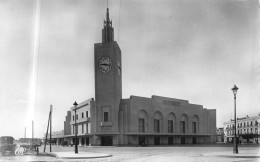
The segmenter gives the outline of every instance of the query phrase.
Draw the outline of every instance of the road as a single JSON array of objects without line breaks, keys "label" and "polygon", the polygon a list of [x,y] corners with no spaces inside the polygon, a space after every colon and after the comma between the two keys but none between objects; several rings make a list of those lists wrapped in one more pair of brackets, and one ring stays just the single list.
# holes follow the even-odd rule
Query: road
[{"label": "road", "polygon": [[[170,147],[166,146],[154,147],[79,147],[79,152],[91,152],[111,154],[112,157],[92,159],[82,160],[73,160],[76,161],[87,161],[98,162],[96,161],[106,162],[110,161],[117,162],[122,162],[120,161],[129,162],[147,162],[145,161],[154,162],[164,162],[171,161],[180,162],[184,161],[191,162],[189,161],[200,162],[206,162],[211,161],[215,162],[248,161],[258,161],[260,162],[260,158],[241,158],[219,157],[209,157],[204,154],[210,153],[228,151],[232,152],[232,146],[208,146],[202,145],[200,146],[178,146]],[[0,157],[0,161],[74,161],[72,160],[58,159],[54,157],[42,156],[17,156],[13,157]],[[74,152],[74,147],[62,146],[52,146],[52,152]],[[239,148],[240,151],[246,151],[249,153],[251,152],[255,153],[259,153],[259,147],[255,146],[244,146]],[[48,145],[45,152],[49,152],[49,147]],[[43,152],[43,145],[40,149],[40,152]]]}]

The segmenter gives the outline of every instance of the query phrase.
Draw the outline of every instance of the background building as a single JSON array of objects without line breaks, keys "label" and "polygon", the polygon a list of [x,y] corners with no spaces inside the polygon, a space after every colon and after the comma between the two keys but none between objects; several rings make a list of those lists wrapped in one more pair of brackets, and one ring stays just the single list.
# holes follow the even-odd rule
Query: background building
[{"label": "background building", "polygon": [[215,131],[217,131],[217,139],[216,137],[217,142],[222,143],[220,142],[224,142],[224,128],[219,128]]},{"label": "background building", "polygon": [[[236,132],[239,138],[239,141],[242,143],[258,143],[259,141],[259,135],[260,131],[259,130],[260,114],[258,114],[258,116],[251,117],[247,116],[243,118],[237,118],[237,128]],[[224,122],[224,142],[228,143],[232,142],[232,140],[234,136],[234,120],[229,120],[231,121]]]}]

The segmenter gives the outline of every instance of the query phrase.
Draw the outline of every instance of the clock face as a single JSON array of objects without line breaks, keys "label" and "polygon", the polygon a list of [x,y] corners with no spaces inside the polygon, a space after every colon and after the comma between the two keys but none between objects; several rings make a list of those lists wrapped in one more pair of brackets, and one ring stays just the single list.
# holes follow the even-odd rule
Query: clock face
[{"label": "clock face", "polygon": [[105,56],[103,57],[99,60],[99,67],[100,71],[104,73],[108,73],[112,68],[112,62],[110,58]]}]

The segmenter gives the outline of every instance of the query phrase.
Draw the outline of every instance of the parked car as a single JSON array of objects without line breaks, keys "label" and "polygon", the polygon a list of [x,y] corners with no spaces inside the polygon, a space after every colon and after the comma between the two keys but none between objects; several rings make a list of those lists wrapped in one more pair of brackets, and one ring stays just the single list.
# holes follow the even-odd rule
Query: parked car
[{"label": "parked car", "polygon": [[0,139],[0,151],[2,156],[9,155],[14,155],[15,153],[16,144],[14,144],[14,138],[11,136],[1,136]]}]

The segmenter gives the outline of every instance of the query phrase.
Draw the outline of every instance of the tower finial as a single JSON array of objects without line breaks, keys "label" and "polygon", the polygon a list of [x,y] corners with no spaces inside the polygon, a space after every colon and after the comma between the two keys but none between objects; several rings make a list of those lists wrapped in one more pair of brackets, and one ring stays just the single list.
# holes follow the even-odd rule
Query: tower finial
[{"label": "tower finial", "polygon": [[112,26],[112,20],[109,19],[109,11],[108,4],[108,0],[107,1],[107,5],[106,20],[104,22],[104,29],[102,29],[102,43],[113,42],[114,40],[114,30]]}]

